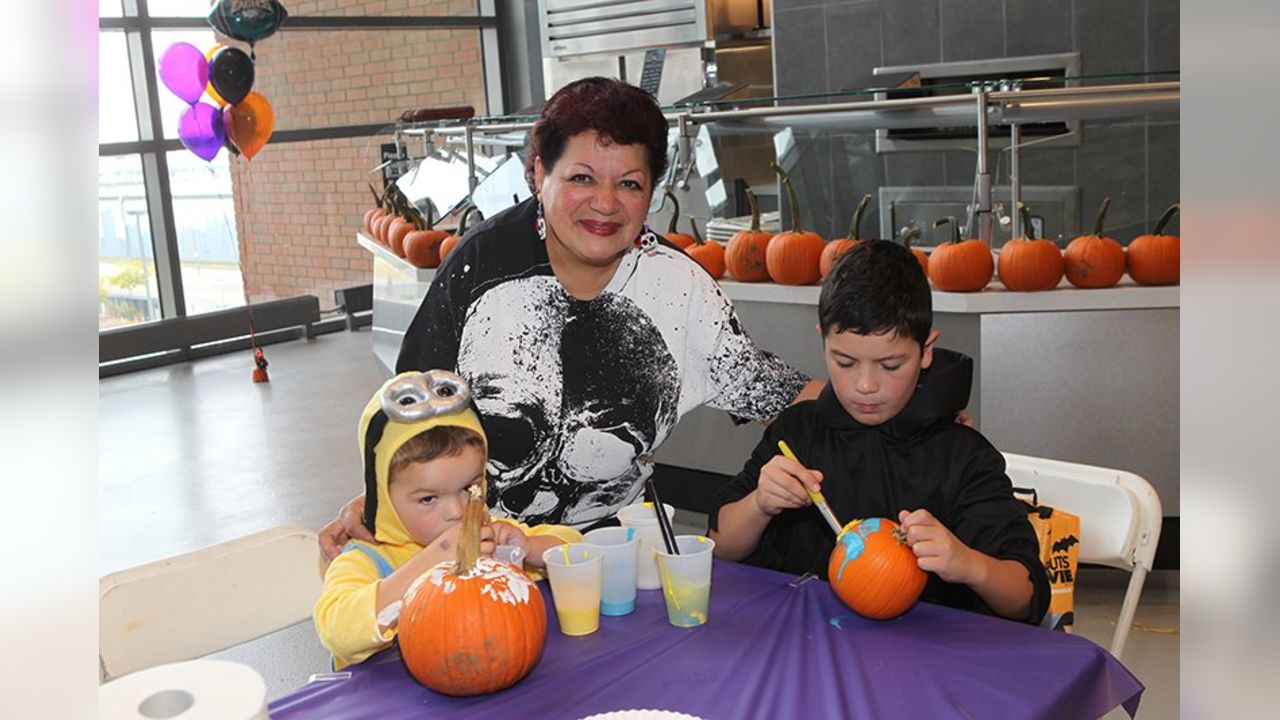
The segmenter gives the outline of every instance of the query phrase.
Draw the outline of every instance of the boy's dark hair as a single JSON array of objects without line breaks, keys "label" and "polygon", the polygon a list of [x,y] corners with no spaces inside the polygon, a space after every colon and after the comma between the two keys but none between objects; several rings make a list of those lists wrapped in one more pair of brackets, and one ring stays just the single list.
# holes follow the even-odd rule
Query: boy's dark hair
[{"label": "boy's dark hair", "polygon": [[483,437],[470,428],[452,425],[442,425],[433,427],[414,436],[406,441],[395,451],[390,462],[388,482],[391,481],[395,473],[412,463],[430,461],[440,457],[457,455],[468,447],[476,447],[483,451],[485,444]]},{"label": "boy's dark hair", "polygon": [[861,335],[876,335],[891,331],[901,336],[914,338],[923,348],[932,327],[931,291],[927,280],[917,260],[906,247],[884,240],[873,240],[857,244],[840,258],[822,283],[818,308],[820,329],[824,337],[833,332],[851,331]]}]

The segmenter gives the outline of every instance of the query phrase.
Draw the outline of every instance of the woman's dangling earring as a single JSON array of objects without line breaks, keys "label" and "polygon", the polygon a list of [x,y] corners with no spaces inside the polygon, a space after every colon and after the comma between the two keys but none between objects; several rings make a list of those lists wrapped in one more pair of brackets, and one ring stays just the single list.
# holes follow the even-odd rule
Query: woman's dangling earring
[{"label": "woman's dangling earring", "polygon": [[543,206],[539,198],[537,202],[535,227],[540,241],[545,242],[546,240],[546,224],[544,216]]},{"label": "woman's dangling earring", "polygon": [[645,223],[640,234],[635,241],[635,245],[648,255],[654,254],[658,246],[658,236]]}]

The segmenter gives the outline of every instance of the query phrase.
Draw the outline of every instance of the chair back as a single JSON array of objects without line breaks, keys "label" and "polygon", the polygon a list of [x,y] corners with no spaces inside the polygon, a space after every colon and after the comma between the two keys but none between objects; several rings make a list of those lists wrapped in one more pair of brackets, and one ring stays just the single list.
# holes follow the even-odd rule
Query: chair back
[{"label": "chair back", "polygon": [[1003,452],[1006,462],[1006,472],[1015,487],[1034,488],[1041,504],[1067,511],[1080,517],[1079,561],[1125,569],[1132,573],[1111,647],[1112,654],[1118,658],[1126,641],[1146,574],[1151,570],[1162,524],[1162,507],[1157,493],[1144,478],[1129,472]]}]

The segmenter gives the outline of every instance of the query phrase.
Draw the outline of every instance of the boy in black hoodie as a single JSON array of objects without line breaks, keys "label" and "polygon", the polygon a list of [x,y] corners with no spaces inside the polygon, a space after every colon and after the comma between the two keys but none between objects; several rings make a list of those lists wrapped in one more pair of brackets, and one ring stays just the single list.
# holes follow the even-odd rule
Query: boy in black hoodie
[{"label": "boy in black hoodie", "polygon": [[[907,249],[884,240],[858,244],[841,259],[823,283],[819,303],[819,324],[830,381],[817,400],[797,403],[778,415],[740,472],[718,495],[708,521],[717,556],[791,573],[813,573],[823,578],[836,538],[806,494],[805,485],[822,491],[840,521],[874,517],[897,519],[921,568],[931,574],[921,599],[1036,624],[1048,606],[1049,588],[1025,505],[1014,498],[1002,456],[978,431],[955,422],[955,415],[968,404],[973,362],[962,354],[934,347],[938,334],[932,327],[931,292],[919,264]],[[778,440],[785,440],[803,465],[779,455]]]}]

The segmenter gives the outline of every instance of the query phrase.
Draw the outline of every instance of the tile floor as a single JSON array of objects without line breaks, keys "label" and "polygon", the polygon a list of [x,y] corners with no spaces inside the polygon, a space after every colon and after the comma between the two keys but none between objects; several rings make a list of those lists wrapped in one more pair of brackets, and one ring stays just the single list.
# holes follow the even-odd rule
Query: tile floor
[{"label": "tile floor", "polygon": [[[319,527],[333,517],[337,508],[361,489],[355,429],[359,411],[384,378],[370,351],[370,334],[367,330],[337,333],[266,347],[272,381],[265,386],[250,383],[251,356],[239,353],[103,379],[99,387],[99,567],[102,574],[188,551],[279,524]],[[1166,718],[1178,716],[1179,605],[1177,572],[1158,572],[1148,581],[1123,660],[1147,686],[1138,717]],[[310,623],[305,623],[219,655],[249,663],[266,677],[271,698],[303,684],[311,673],[327,671],[327,658],[315,640]],[[1110,640],[1128,575],[1107,569],[1085,569],[1077,586],[1077,632],[1104,644]],[[676,524],[689,530],[705,528],[703,516],[680,511]]]}]

